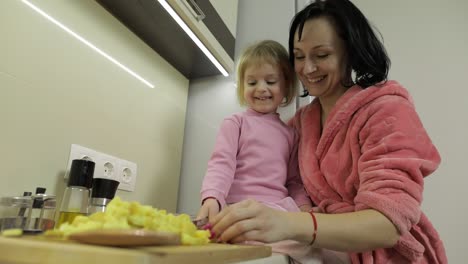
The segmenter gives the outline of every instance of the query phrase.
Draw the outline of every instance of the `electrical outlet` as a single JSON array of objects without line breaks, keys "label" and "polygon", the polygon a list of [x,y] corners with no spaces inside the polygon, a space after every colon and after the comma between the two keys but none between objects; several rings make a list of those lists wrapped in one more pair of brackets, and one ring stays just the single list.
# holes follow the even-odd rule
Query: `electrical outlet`
[{"label": "electrical outlet", "polygon": [[94,177],[97,178],[106,178],[110,179],[119,180],[118,177],[118,158],[102,153],[100,153],[97,164],[96,165]]},{"label": "electrical outlet", "polygon": [[71,147],[66,172],[64,177],[67,179],[69,175],[71,166],[72,165],[72,161],[76,159],[83,159],[92,161],[96,163],[97,163],[99,155],[99,153],[93,150],[76,144],[72,144]]},{"label": "electrical outlet", "polygon": [[128,191],[134,191],[135,187],[136,180],[137,174],[137,164],[126,160],[120,159],[119,162],[119,168],[118,175],[119,175],[118,179],[120,183],[118,189]]},{"label": "electrical outlet", "polygon": [[91,149],[76,144],[72,144],[71,147],[70,154],[65,175],[66,180],[68,178],[71,166],[73,160],[78,159],[86,159],[95,162],[94,178],[106,178],[116,180],[120,182],[118,189],[126,191],[134,191],[136,182],[137,171],[137,167],[136,163],[116,157]]}]

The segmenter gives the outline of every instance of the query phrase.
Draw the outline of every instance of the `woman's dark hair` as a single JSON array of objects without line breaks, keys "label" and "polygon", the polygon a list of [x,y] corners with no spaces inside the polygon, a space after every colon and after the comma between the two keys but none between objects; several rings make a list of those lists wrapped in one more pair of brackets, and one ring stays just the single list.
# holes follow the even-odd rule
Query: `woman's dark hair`
[{"label": "woman's dark hair", "polygon": [[[355,76],[353,82],[364,88],[386,81],[391,62],[387,55],[385,48],[374,32],[369,22],[359,9],[352,3],[348,0],[317,0],[295,15],[290,27],[289,38],[289,49],[290,63],[294,68],[294,37],[297,30],[300,40],[302,36],[302,32],[305,22],[309,20],[321,17],[329,18],[338,35],[344,42],[347,59],[347,73],[354,72]],[[349,88],[353,83],[342,84]],[[308,95],[306,90],[304,95]]]}]

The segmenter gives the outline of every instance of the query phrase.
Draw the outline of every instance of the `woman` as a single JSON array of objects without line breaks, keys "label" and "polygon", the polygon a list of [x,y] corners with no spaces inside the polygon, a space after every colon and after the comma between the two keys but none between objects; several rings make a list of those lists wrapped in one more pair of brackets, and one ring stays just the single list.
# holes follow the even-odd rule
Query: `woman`
[{"label": "woman", "polygon": [[345,261],[355,263],[447,263],[445,249],[435,229],[421,210],[423,179],[434,171],[440,163],[440,157],[421,123],[408,92],[396,81],[387,81],[387,75],[390,64],[385,49],[374,33],[364,15],[348,0],[315,1],[296,15],[291,25],[289,41],[290,60],[300,81],[308,94],[316,97],[311,104],[300,109],[289,123],[298,130],[300,137],[298,150],[300,171],[306,189],[317,209],[312,213],[275,211],[250,199],[230,206],[219,213],[212,222],[212,230],[220,241],[235,243],[250,240],[273,242],[288,239],[308,243],[313,247],[345,252]]}]

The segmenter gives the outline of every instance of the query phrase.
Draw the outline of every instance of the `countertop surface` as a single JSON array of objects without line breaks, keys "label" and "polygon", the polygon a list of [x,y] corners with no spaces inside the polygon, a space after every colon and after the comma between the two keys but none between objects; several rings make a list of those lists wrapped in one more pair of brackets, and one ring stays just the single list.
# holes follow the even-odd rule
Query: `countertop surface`
[{"label": "countertop surface", "polygon": [[285,255],[277,253],[273,253],[270,257],[263,258],[245,261],[239,262],[234,263],[236,264],[289,264],[290,262],[289,257]]},{"label": "countertop surface", "polygon": [[269,257],[272,255],[271,248],[267,246],[247,245],[211,244],[196,246],[160,246],[125,248],[111,247],[82,244],[66,240],[46,239],[42,237],[26,236],[16,238],[0,237],[0,263],[7,263],[11,264],[18,263],[70,263],[68,264],[83,263],[161,263],[170,264],[193,263],[213,264],[222,263],[233,263]]}]

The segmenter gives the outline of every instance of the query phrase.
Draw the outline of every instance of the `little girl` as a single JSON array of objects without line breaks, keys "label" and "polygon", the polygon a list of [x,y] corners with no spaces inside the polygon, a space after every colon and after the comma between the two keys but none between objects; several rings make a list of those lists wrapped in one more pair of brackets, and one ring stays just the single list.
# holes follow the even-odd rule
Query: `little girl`
[{"label": "little girl", "polygon": [[[275,209],[293,212],[308,211],[312,209],[311,202],[303,187],[303,183],[299,174],[297,156],[297,143],[298,137],[295,131],[282,122],[277,111],[278,107],[287,105],[295,98],[295,74],[290,65],[287,51],[282,45],[274,41],[266,40],[255,44],[249,47],[243,52],[237,67],[237,93],[240,104],[248,107],[246,111],[234,114],[224,119],[221,125],[213,152],[203,182],[201,192],[201,201],[202,205],[196,218],[201,219],[208,216],[210,220],[226,206],[247,199],[253,199]],[[289,254],[294,258],[294,252],[301,256],[307,255],[307,247],[291,240],[273,244],[273,251]]]}]

